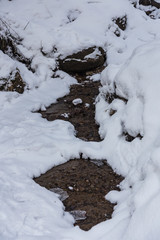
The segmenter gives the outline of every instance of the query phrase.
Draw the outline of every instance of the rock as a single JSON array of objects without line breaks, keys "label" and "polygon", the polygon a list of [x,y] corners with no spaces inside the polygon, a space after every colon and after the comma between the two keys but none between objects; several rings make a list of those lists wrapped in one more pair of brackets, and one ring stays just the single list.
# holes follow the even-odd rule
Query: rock
[{"label": "rock", "polygon": [[123,31],[126,29],[127,23],[127,16],[125,15],[126,16],[115,18],[114,17],[113,22],[115,22],[118,27]]},{"label": "rock", "polygon": [[65,192],[63,189],[59,188],[52,188],[48,190],[50,190],[50,191],[55,193],[59,195],[59,199],[62,201],[66,200],[69,196],[66,190]]},{"label": "rock", "polygon": [[79,104],[82,104],[83,103],[82,99],[78,98],[74,99],[72,102],[74,106],[75,104],[75,106]]},{"label": "rock", "polygon": [[0,91],[15,91],[21,94],[24,92],[25,84],[23,81],[23,80],[18,69],[15,70],[15,71],[10,74],[8,78],[2,79],[0,79]]},{"label": "rock", "polygon": [[141,4],[145,6],[151,5],[151,0],[139,0],[139,4]]},{"label": "rock", "polygon": [[139,4],[141,4],[145,6],[146,6],[150,5],[155,7],[159,9],[160,7],[160,3],[155,1],[156,0],[139,0]]},{"label": "rock", "polygon": [[64,71],[67,72],[72,72],[83,73],[97,68],[98,67],[103,66],[104,62],[105,62],[106,58],[104,50],[100,47],[94,47],[96,46],[85,49],[81,51],[68,56],[67,57],[63,59],[59,59],[59,68]]},{"label": "rock", "polygon": [[74,217],[75,221],[79,220],[83,220],[86,219],[86,211],[78,210],[72,210],[74,211],[70,211],[70,214]]}]

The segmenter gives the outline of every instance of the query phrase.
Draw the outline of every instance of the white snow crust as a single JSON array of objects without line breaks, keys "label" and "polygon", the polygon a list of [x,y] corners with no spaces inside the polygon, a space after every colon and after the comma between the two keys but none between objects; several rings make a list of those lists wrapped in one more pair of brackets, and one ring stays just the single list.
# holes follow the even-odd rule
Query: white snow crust
[{"label": "white snow crust", "polygon": [[[22,95],[15,92],[0,92],[0,240],[128,240],[159,240],[160,232],[160,108],[160,30],[159,9],[155,13],[156,19],[152,19],[144,13],[142,5],[136,9],[129,0],[91,0],[54,0],[27,0],[0,0],[0,18],[7,23],[10,30],[13,34],[17,34],[23,39],[22,44],[18,46],[23,55],[32,59],[32,67],[35,71],[34,73],[28,70],[25,65],[9,57],[0,51],[0,79],[8,77],[11,72],[18,68],[22,77],[26,83],[27,87]],[[125,179],[121,184],[121,192],[112,191],[105,197],[112,202],[117,203],[111,220],[107,220],[93,227],[90,231],[86,232],[74,226],[74,217],[64,211],[64,207],[56,193],[49,191],[35,183],[32,178],[44,173],[52,167],[65,162],[74,157],[79,158],[81,153],[86,157],[101,160],[106,159],[115,171],[123,175]],[[56,58],[66,56],[90,46],[102,46],[107,53],[107,66],[100,76],[102,85],[99,95],[96,100],[96,120],[100,125],[99,133],[103,140],[99,142],[85,142],[75,137],[75,129],[68,121],[57,120],[50,122],[42,118],[40,114],[34,112],[39,109],[44,109],[59,98],[69,93],[69,86],[77,81],[65,72],[57,71],[53,78],[53,72],[56,68]],[[127,15],[127,27],[125,31],[120,30],[120,38],[114,34],[117,26],[111,19]],[[109,105],[105,100],[105,95],[109,92],[121,97],[116,99]],[[141,133],[142,139],[136,138],[131,142],[127,142],[123,135],[124,130],[134,137]],[[109,116],[110,109],[116,110],[115,115]],[[120,98],[125,98],[125,102]]]}]

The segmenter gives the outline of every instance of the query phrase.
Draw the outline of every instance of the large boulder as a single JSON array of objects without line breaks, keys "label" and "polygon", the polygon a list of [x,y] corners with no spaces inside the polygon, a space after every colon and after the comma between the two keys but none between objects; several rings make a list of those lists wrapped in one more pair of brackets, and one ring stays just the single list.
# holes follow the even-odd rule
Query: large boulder
[{"label": "large boulder", "polygon": [[83,73],[97,68],[98,67],[103,66],[104,63],[106,59],[106,55],[104,50],[100,47],[98,47],[94,46],[83,50],[68,56],[67,57],[63,59],[59,59],[59,68],[64,71],[66,72],[70,72]]}]

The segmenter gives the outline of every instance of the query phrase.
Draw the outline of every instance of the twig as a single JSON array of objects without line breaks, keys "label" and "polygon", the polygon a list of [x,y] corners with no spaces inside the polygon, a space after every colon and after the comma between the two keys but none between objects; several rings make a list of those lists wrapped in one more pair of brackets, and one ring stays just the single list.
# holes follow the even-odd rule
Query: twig
[{"label": "twig", "polygon": [[29,20],[28,22],[25,26],[23,30],[25,30],[29,24],[30,22]]}]

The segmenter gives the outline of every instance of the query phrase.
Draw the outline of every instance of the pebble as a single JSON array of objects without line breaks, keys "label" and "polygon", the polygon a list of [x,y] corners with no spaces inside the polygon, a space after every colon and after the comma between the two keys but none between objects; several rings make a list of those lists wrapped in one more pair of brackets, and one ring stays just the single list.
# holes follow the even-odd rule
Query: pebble
[{"label": "pebble", "polygon": [[75,105],[82,104],[83,100],[82,102],[82,99],[78,98],[75,99],[71,102]]}]

